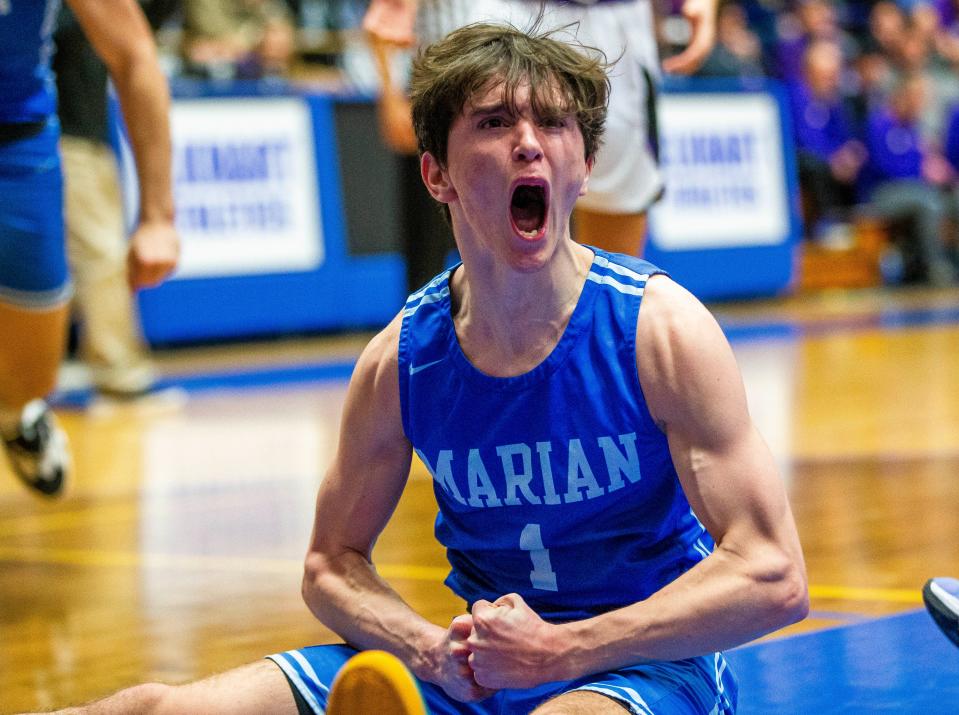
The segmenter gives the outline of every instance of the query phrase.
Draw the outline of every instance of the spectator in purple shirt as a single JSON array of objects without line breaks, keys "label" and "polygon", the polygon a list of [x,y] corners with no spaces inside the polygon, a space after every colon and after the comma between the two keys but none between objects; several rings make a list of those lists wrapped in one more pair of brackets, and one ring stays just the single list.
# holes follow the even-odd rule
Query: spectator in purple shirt
[{"label": "spectator in purple shirt", "polygon": [[847,222],[849,212],[856,199],[855,183],[866,156],[864,145],[855,137],[850,114],[840,90],[840,79],[843,68],[842,49],[833,41],[817,40],[808,47],[804,55],[802,79],[791,86],[791,101],[797,149],[800,181],[803,197],[804,218],[808,237],[826,237],[835,225]]},{"label": "spectator in purple shirt", "polygon": [[951,221],[951,229],[946,239],[949,252],[954,265],[959,267],[959,104],[955,104],[949,110],[945,125],[943,147],[943,154],[953,173],[954,179],[947,194],[947,199]]},{"label": "spectator in purple shirt", "polygon": [[953,170],[959,174],[959,105],[954,105],[950,110],[949,115],[947,119],[943,145],[943,154],[945,158],[949,163]]},{"label": "spectator in purple shirt", "polygon": [[919,130],[919,121],[929,105],[929,81],[922,73],[902,77],[893,91],[887,104],[876,108],[867,119],[866,142],[869,158],[862,176],[862,188],[875,214],[890,221],[909,219],[913,227],[906,239],[905,250],[915,252],[922,278],[933,285],[948,285],[955,281],[955,270],[948,258],[943,238],[943,224],[946,213],[946,203],[942,189],[954,179],[955,173],[943,156],[925,145]]},{"label": "spectator in purple shirt", "polygon": [[795,5],[795,9],[782,17],[779,26],[779,39],[775,54],[775,64],[774,73],[789,84],[801,78],[805,51],[813,43],[818,40],[830,40],[839,44],[845,56],[850,57],[855,54],[855,43],[839,25],[835,8],[833,4],[824,0],[800,0]]}]

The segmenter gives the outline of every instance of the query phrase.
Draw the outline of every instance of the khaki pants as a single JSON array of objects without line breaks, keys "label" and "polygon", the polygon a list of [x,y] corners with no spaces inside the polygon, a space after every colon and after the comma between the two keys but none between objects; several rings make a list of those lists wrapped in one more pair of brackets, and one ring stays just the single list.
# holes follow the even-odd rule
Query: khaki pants
[{"label": "khaki pants", "polygon": [[136,306],[127,283],[126,264],[127,245],[121,193],[115,156],[108,146],[81,138],[64,136],[61,140],[65,189],[67,255],[75,286],[74,306],[82,322],[80,337],[81,356],[90,369],[94,386],[100,390],[121,393],[136,393],[147,389],[154,383],[155,375],[141,331]]}]

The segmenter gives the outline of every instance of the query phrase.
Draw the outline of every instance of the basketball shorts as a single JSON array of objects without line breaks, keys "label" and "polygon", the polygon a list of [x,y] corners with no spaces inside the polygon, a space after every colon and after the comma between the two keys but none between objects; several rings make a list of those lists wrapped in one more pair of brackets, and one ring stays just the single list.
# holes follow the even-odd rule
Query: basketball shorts
[{"label": "basketball shorts", "polygon": [[[417,681],[430,715],[519,715],[527,713],[549,698],[571,691],[592,691],[613,699],[623,705],[625,711],[638,715],[700,715],[733,713],[736,707],[738,686],[721,652],[712,655],[672,662],[651,662],[568,681],[555,682],[524,690],[504,690],[479,703],[462,703],[451,698],[437,685]],[[347,645],[322,645],[267,656],[280,667],[289,681],[301,712],[321,714],[325,711],[330,686],[339,670],[357,651]]]},{"label": "basketball shorts", "polygon": [[0,142],[0,301],[23,308],[46,309],[58,306],[70,299],[72,289],[67,268],[64,232],[63,203],[63,183],[58,149],[59,125],[52,119],[40,132],[27,138]]},{"label": "basketball shorts", "polygon": [[418,4],[414,29],[418,44],[424,46],[440,40],[454,30],[469,24],[481,22],[502,22],[508,14],[508,0],[421,0]]},{"label": "basketball shorts", "polygon": [[[656,89],[660,74],[652,8],[650,0],[623,0],[581,5],[575,2],[547,2],[542,29],[558,29],[556,37],[601,50],[613,65],[609,71],[610,91],[606,129],[589,182],[588,193],[578,201],[577,207],[600,213],[624,214],[645,212],[663,194],[664,186],[658,163],[658,140],[655,109]],[[521,28],[527,28],[538,14],[540,3],[530,0],[505,0],[510,8],[509,22]]]}]

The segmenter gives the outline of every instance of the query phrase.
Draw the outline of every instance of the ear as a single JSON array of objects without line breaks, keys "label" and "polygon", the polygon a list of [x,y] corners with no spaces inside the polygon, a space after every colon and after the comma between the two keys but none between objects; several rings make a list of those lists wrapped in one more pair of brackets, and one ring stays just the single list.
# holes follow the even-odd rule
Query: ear
[{"label": "ear", "polygon": [[448,204],[458,196],[449,179],[449,175],[432,154],[425,151],[421,157],[421,175],[425,185],[433,198],[442,203]]},{"label": "ear", "polygon": [[580,191],[578,196],[582,196],[587,193],[589,180],[595,161],[595,155],[591,155],[586,160],[586,171]]}]

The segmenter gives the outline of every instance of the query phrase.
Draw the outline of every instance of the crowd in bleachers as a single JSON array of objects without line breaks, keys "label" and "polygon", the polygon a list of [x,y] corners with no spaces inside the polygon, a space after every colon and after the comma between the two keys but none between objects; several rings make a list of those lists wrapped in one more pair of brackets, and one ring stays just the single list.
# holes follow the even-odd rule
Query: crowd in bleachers
[{"label": "crowd in bleachers", "polygon": [[827,244],[848,242],[855,220],[865,214],[884,223],[901,258],[899,273],[888,278],[948,285],[955,282],[959,266],[956,237],[959,212],[959,5],[956,0],[891,0],[851,2],[744,0],[724,3],[720,9],[716,48],[701,74],[717,76],[772,75],[787,86],[797,153],[806,238]]},{"label": "crowd in bleachers", "polygon": [[[888,278],[951,285],[959,272],[959,6],[959,0],[728,0],[720,2],[715,49],[698,74],[709,77],[774,77],[787,87],[797,152],[806,238],[829,246],[849,242],[855,221],[865,213],[885,225],[902,260],[899,273]],[[187,76],[214,78],[259,78],[287,76],[309,31],[321,23],[331,30],[357,29],[343,26],[362,16],[364,0],[152,0],[148,5],[175,8],[178,41],[176,71]],[[653,0],[662,10],[663,45],[683,44],[681,0]]]}]

